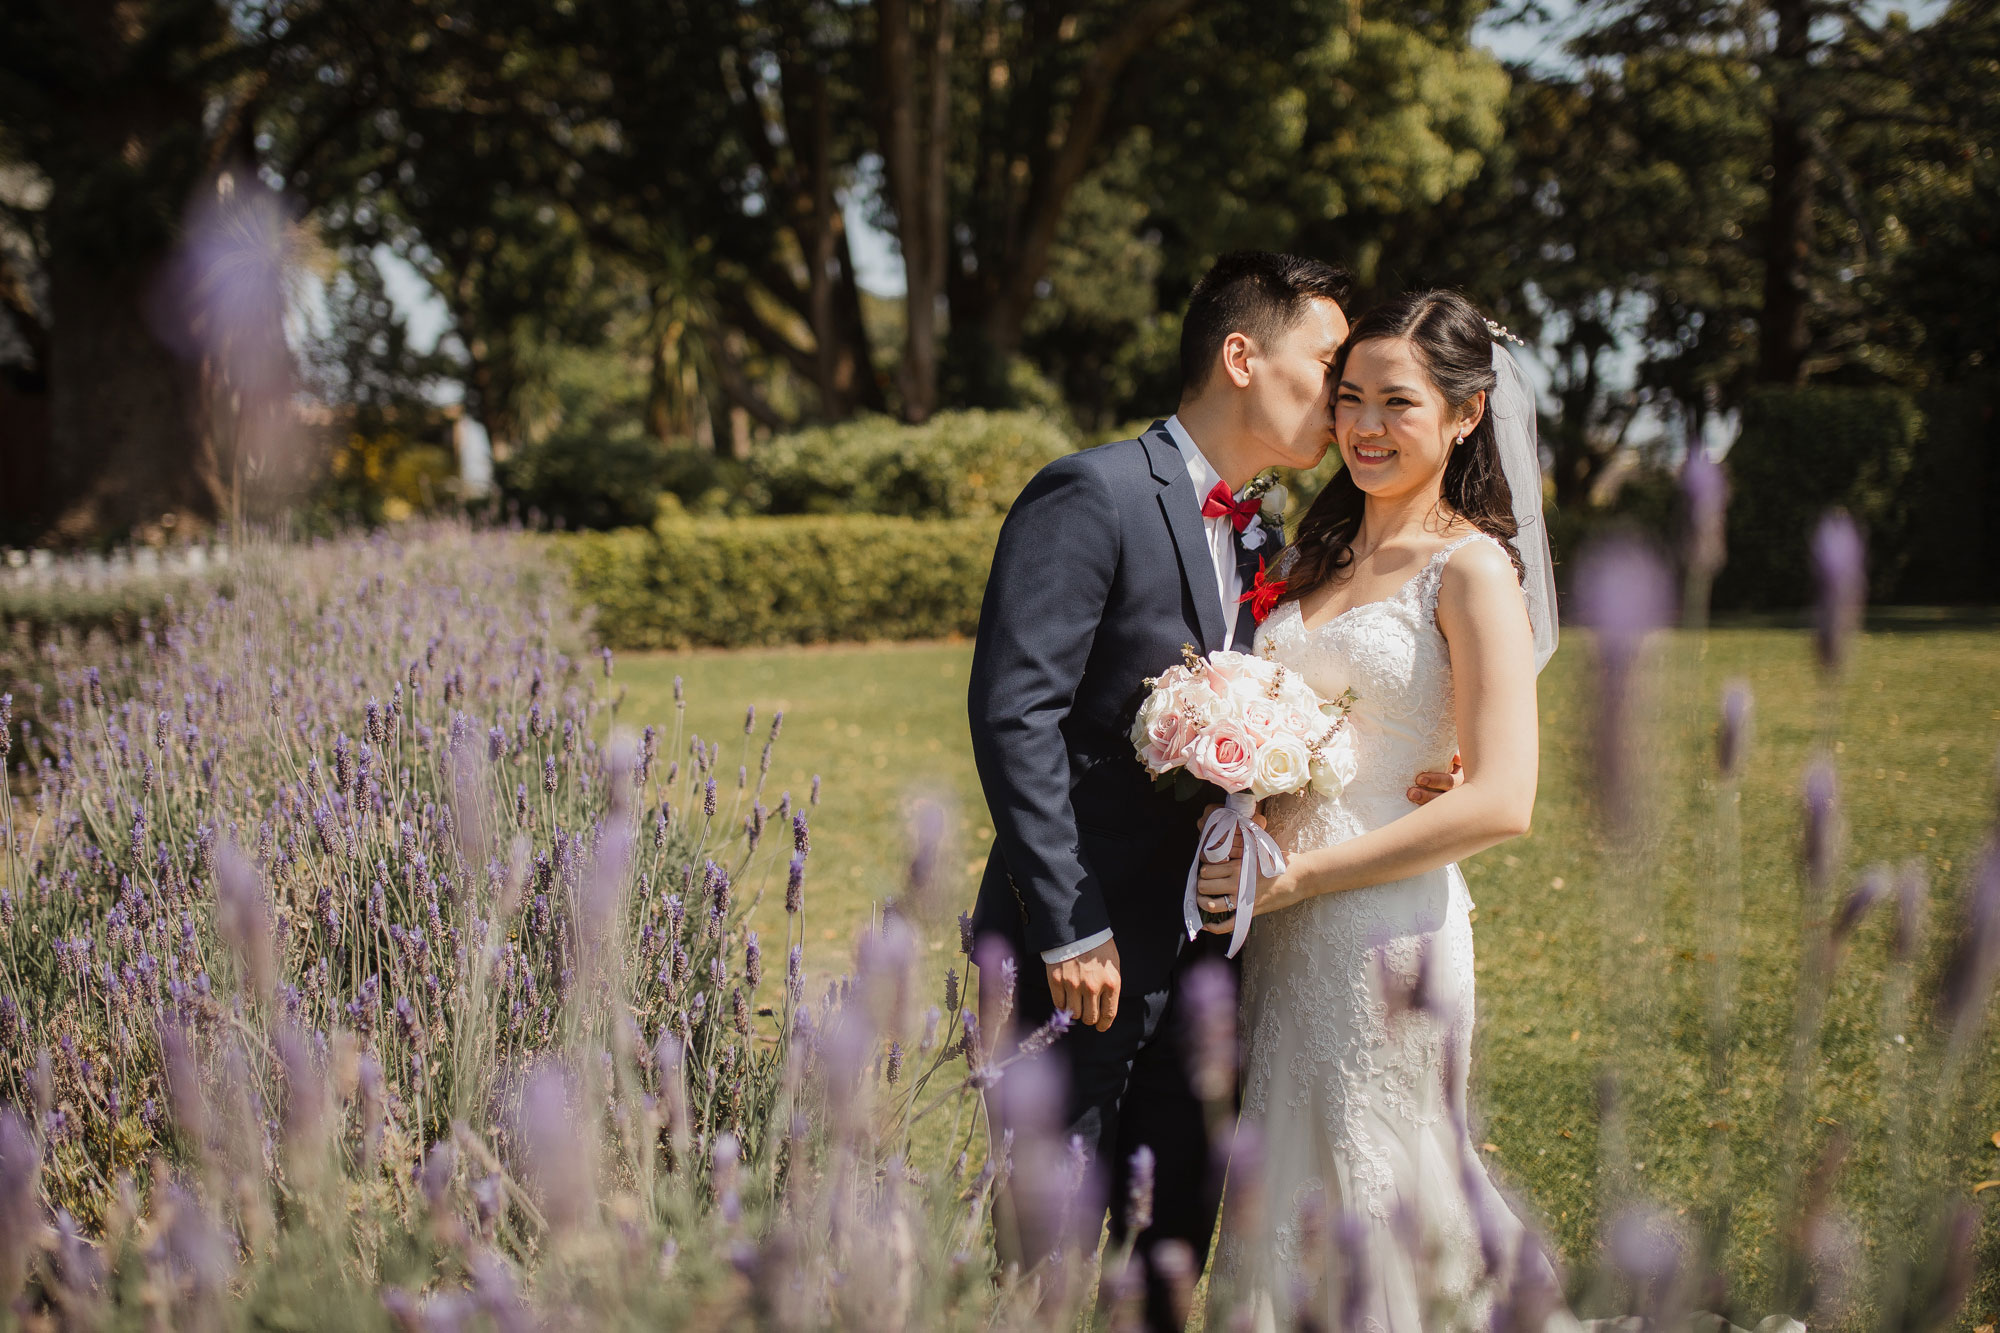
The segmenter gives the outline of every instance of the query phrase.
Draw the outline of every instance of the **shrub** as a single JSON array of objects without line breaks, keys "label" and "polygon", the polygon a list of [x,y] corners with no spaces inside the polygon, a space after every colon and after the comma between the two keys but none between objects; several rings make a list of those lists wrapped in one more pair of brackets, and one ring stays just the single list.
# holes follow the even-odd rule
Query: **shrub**
[{"label": "shrub", "polygon": [[1076,445],[1050,418],[1037,412],[970,410],[944,413],[917,427],[876,416],[780,436],[760,446],[748,462],[754,508],[772,514],[865,513],[924,518],[963,518],[1004,513],[1035,472]]},{"label": "shrub", "polygon": [[2000,588],[2000,539],[1993,531],[1990,517],[2000,500],[2000,429],[1995,421],[2000,395],[1993,386],[1952,386],[1927,393],[1919,400],[1923,415],[1922,439],[1907,482],[1903,530],[1897,543],[1904,560],[1892,590],[1894,600],[1925,603],[1991,602]]},{"label": "shrub", "polygon": [[928,521],[866,515],[766,518],[664,518],[651,529],[554,537],[573,571],[580,596],[596,607],[596,630],[605,644],[620,648],[726,647],[853,640],[901,640],[971,633],[975,628],[1000,521],[994,517]]},{"label": "shrub", "polygon": [[659,496],[674,471],[672,454],[692,451],[667,451],[634,420],[597,430],[566,433],[539,444],[523,446],[494,468],[501,493],[525,512],[532,511],[545,520],[575,528],[598,529],[651,522],[657,511]]},{"label": "shrub", "polygon": [[1871,575],[1878,591],[1895,586],[1895,539],[1903,523],[1904,487],[1922,430],[1922,417],[1912,399],[1898,390],[1839,387],[1759,389],[1744,403],[1741,435],[1726,459],[1733,495],[1728,521],[1728,560],[1715,586],[1718,607],[1794,607],[1807,604],[1813,587],[1805,557],[1812,528],[1829,507],[1844,507],[1876,539],[1869,544],[1878,557]]},{"label": "shrub", "polygon": [[[782,714],[743,744],[765,746],[757,774],[677,726],[607,739],[613,660],[583,657],[570,601],[532,543],[432,526],[397,542],[379,538],[249,553],[235,597],[212,597],[148,643],[129,686],[55,644],[47,696],[0,689],[0,758],[17,762],[21,793],[0,782],[0,928],[10,947],[0,985],[0,1305],[31,1324],[104,1331],[160,1321],[201,1329],[350,1328],[988,1327],[1016,1284],[994,1281],[981,1229],[995,1176],[911,1154],[911,1126],[937,1111],[978,1126],[968,1053],[988,1085],[1008,1066],[967,1030],[950,977],[943,1012],[915,1013],[916,941],[902,918],[872,927],[855,976],[808,1006],[801,967],[811,812],[763,786]],[[922,916],[939,909],[914,874],[903,906]]]}]

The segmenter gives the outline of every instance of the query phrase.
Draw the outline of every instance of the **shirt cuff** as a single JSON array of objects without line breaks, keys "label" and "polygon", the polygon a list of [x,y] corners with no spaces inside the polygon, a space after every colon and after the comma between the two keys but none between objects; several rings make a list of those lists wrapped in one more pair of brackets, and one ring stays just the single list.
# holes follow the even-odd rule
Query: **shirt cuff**
[{"label": "shirt cuff", "polygon": [[1040,955],[1045,964],[1054,965],[1082,955],[1113,939],[1113,931],[1107,928],[1071,943],[1044,952]]}]

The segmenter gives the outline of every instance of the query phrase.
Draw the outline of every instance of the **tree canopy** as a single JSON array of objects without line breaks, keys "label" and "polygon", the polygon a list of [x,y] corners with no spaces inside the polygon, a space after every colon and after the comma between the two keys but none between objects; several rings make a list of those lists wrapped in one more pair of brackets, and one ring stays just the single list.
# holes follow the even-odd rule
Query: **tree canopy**
[{"label": "tree canopy", "polygon": [[[1048,402],[1090,430],[1172,407],[1179,305],[1206,264],[1232,247],[1293,249],[1345,262],[1357,275],[1359,304],[1412,284],[1460,286],[1535,343],[1553,378],[1549,440],[1559,498],[1587,498],[1646,407],[1696,428],[1761,384],[1850,383],[1924,388],[1990,378],[1994,354],[1997,24],[1991,5],[1956,0],[1922,24],[1848,0],[1595,0],[1558,69],[1507,68],[1474,39],[1487,0],[730,0],[565,0],[77,0],[0,13],[0,349],[10,401],[43,405],[45,431],[0,430],[0,467],[19,478],[0,508],[8,532],[82,540],[125,533],[175,514],[212,521],[240,503],[245,478],[278,477],[281,440],[217,424],[257,377],[202,330],[219,319],[162,276],[204,287],[238,252],[199,244],[202,224],[246,235],[245,209],[275,207],[263,246],[344,285],[347,314],[380,306],[371,257],[385,247],[413,265],[449,312],[448,356],[423,374],[454,379],[500,455],[546,446],[601,383],[593,412],[632,418],[631,448],[695,445],[740,454],[759,432],[881,411],[919,422],[943,406]],[[849,223],[856,208],[895,241],[905,292],[889,301],[861,289]],[[333,350],[311,390],[369,389],[341,409],[380,427],[380,376]],[[284,344],[281,310],[229,345]],[[346,319],[333,334],[389,347],[379,321]]]}]

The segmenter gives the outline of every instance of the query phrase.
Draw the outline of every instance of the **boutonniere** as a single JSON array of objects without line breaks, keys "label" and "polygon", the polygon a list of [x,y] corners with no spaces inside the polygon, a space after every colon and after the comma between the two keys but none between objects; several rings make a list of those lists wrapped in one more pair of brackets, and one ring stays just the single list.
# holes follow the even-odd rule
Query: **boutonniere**
[{"label": "boutonniere", "polygon": [[1267,567],[1264,558],[1260,554],[1252,588],[1239,598],[1239,602],[1249,602],[1255,623],[1262,624],[1277,604],[1284,592],[1286,585],[1284,578],[1267,578]]},{"label": "boutonniere", "polygon": [[1267,472],[1258,475],[1245,486],[1241,498],[1243,502],[1257,504],[1256,522],[1240,532],[1239,538],[1245,550],[1258,551],[1268,539],[1282,547],[1284,536],[1284,513],[1288,500],[1287,491],[1277,483],[1276,473]]}]

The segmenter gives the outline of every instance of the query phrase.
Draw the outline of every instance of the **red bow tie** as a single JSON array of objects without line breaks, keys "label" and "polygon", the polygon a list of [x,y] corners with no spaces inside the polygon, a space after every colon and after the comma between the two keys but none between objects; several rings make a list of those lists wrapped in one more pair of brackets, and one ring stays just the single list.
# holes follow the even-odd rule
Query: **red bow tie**
[{"label": "red bow tie", "polygon": [[1238,501],[1224,482],[1218,481],[1204,501],[1202,509],[1203,518],[1212,518],[1227,514],[1236,531],[1241,534],[1258,515],[1261,507],[1261,496]]}]

